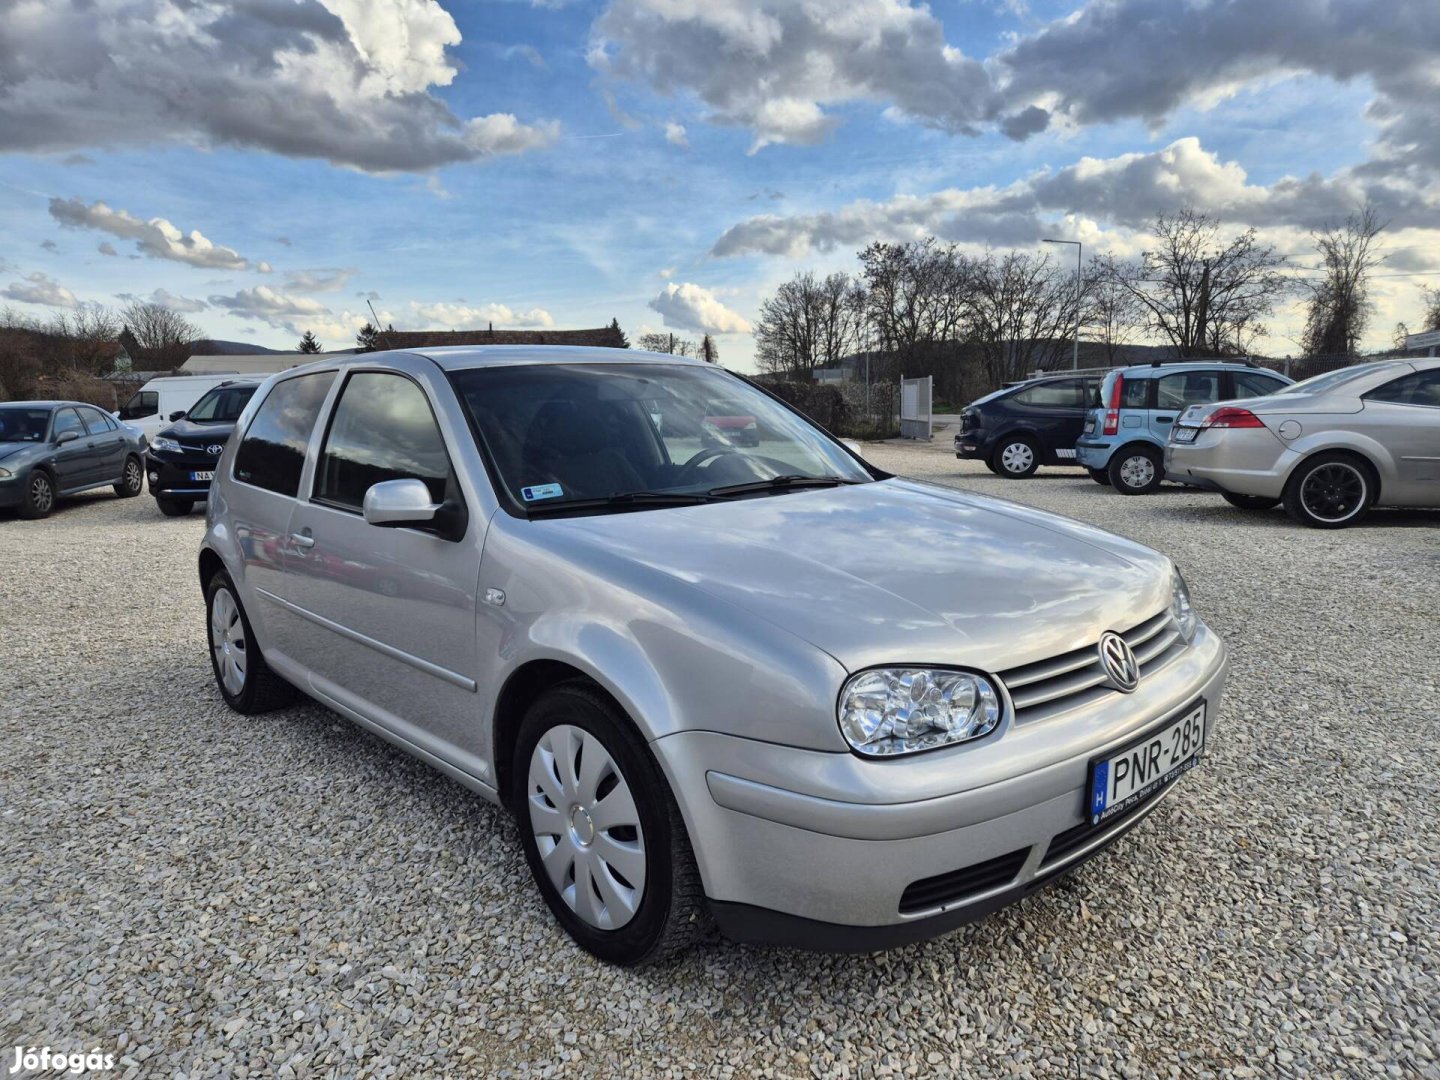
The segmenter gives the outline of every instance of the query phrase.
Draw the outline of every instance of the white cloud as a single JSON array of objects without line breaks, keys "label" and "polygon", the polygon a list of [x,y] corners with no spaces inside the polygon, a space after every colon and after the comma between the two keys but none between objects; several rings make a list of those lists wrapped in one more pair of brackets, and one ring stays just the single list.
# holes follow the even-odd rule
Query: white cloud
[{"label": "white cloud", "polygon": [[6,6],[6,36],[0,47],[5,92],[0,97],[0,125],[9,151],[55,152],[86,148],[176,143],[203,146],[240,146],[378,172],[423,172],[446,164],[529,150],[554,140],[559,127],[550,121],[526,125],[505,111],[479,117],[459,117],[431,90],[450,85],[458,72],[447,51],[462,40],[452,17],[436,0],[36,0],[12,0]]},{"label": "white cloud", "polygon": [[156,288],[149,296],[139,296],[129,293],[116,294],[119,299],[155,304],[183,314],[191,314],[206,310],[209,306],[204,300],[176,295],[162,288]]},{"label": "white cloud", "polygon": [[118,252],[111,243],[107,241],[103,241],[98,245],[97,250],[100,254],[112,257],[118,257]]},{"label": "white cloud", "polygon": [[359,270],[355,268],[328,267],[314,269],[289,271],[285,273],[285,288],[292,291],[305,293],[334,292],[342,290]]},{"label": "white cloud", "polygon": [[665,325],[673,328],[720,334],[749,332],[752,326],[744,317],[728,308],[709,290],[691,283],[676,284],[671,282],[647,305],[661,315]]},{"label": "white cloud", "polygon": [[410,308],[413,314],[426,324],[425,328],[435,329],[482,328],[491,324],[502,327],[549,328],[555,325],[553,317],[547,310],[537,307],[517,311],[502,303],[492,303],[479,306],[471,306],[461,303],[432,302],[428,303],[411,301]]},{"label": "white cloud", "polygon": [[49,201],[49,214],[63,226],[80,229],[87,228],[102,231],[122,238],[135,240],[137,251],[154,258],[168,259],[196,267],[234,271],[250,269],[250,261],[231,248],[216,245],[197,230],[186,233],[160,216],[143,221],[122,210],[114,210],[100,200],[88,206],[80,198],[64,199],[56,197]]},{"label": "white cloud", "polygon": [[44,273],[37,271],[29,275],[22,281],[13,282],[0,293],[0,297],[24,303],[74,309],[79,303],[75,294]]},{"label": "white cloud", "polygon": [[260,285],[229,295],[213,295],[208,298],[209,305],[229,311],[239,317],[262,321],[274,327],[300,333],[315,320],[330,319],[333,313],[323,304],[309,297],[298,297],[279,292],[266,285]]},{"label": "white cloud", "polygon": [[667,121],[664,125],[664,132],[667,142],[680,147],[689,148],[689,143],[685,126],[675,121]]}]

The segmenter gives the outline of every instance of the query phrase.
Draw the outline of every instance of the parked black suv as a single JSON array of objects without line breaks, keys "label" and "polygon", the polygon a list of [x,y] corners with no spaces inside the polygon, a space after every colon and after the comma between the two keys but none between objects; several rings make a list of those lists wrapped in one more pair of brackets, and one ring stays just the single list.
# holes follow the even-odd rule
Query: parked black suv
[{"label": "parked black suv", "polygon": [[1016,478],[1029,477],[1040,465],[1075,465],[1075,444],[1080,435],[1088,410],[1099,405],[1099,391],[1103,376],[1044,376],[998,390],[971,403],[962,411],[960,429],[954,440],[956,458],[983,460],[996,475]]},{"label": "parked black suv", "polygon": [[147,473],[150,490],[161,512],[167,516],[183,516],[191,511],[195,502],[207,498],[218,459],[244,408],[263,380],[257,379],[236,379],[219,384],[206,393],[186,412],[172,413],[169,419],[174,422],[151,440],[147,456]]}]

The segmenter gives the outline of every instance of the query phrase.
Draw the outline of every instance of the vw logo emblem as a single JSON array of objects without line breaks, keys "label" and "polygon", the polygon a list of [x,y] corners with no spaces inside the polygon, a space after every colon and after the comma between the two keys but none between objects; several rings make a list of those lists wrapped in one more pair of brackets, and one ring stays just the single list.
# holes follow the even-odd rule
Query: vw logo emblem
[{"label": "vw logo emblem", "polygon": [[210,444],[205,448],[208,455],[219,457],[222,453],[224,448],[224,444]]},{"label": "vw logo emblem", "polygon": [[1111,684],[1117,689],[1125,693],[1133,692],[1138,686],[1140,674],[1138,662],[1128,643],[1119,635],[1108,630],[1101,637],[1098,646],[1100,660]]}]

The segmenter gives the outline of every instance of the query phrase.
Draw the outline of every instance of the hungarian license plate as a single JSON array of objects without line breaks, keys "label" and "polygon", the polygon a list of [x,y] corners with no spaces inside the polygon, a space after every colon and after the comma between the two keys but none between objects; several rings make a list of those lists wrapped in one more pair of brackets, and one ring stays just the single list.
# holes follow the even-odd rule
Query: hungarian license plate
[{"label": "hungarian license plate", "polygon": [[1084,423],[1083,430],[1084,434],[1093,434],[1095,430],[1095,420],[1092,418],[1087,418]]},{"label": "hungarian license plate", "polygon": [[1198,434],[1199,428],[1190,426],[1177,426],[1174,430],[1174,441],[1182,443],[1189,443],[1194,442]]},{"label": "hungarian license plate", "polygon": [[192,471],[189,478],[193,481],[213,481],[214,475],[214,471]]},{"label": "hungarian license plate", "polygon": [[1093,760],[1091,764],[1089,811],[1091,824],[1096,825],[1135,806],[1170,784],[1199,763],[1204,745],[1206,703],[1202,700],[1159,728],[1151,731],[1122,749]]}]

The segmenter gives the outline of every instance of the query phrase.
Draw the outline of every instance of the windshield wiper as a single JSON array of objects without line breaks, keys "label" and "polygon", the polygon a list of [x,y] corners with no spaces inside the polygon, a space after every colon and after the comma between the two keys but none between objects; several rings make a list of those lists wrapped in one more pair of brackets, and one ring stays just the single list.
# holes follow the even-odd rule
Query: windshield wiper
[{"label": "windshield wiper", "polygon": [[642,508],[695,505],[720,501],[718,497],[708,493],[634,491],[604,497],[568,500],[527,507],[528,517],[549,516],[575,511]]},{"label": "windshield wiper", "polygon": [[790,490],[804,488],[845,486],[864,483],[867,481],[836,476],[815,476],[796,474],[783,474],[769,479],[713,488],[709,490],[708,495],[722,498],[753,493]]}]

